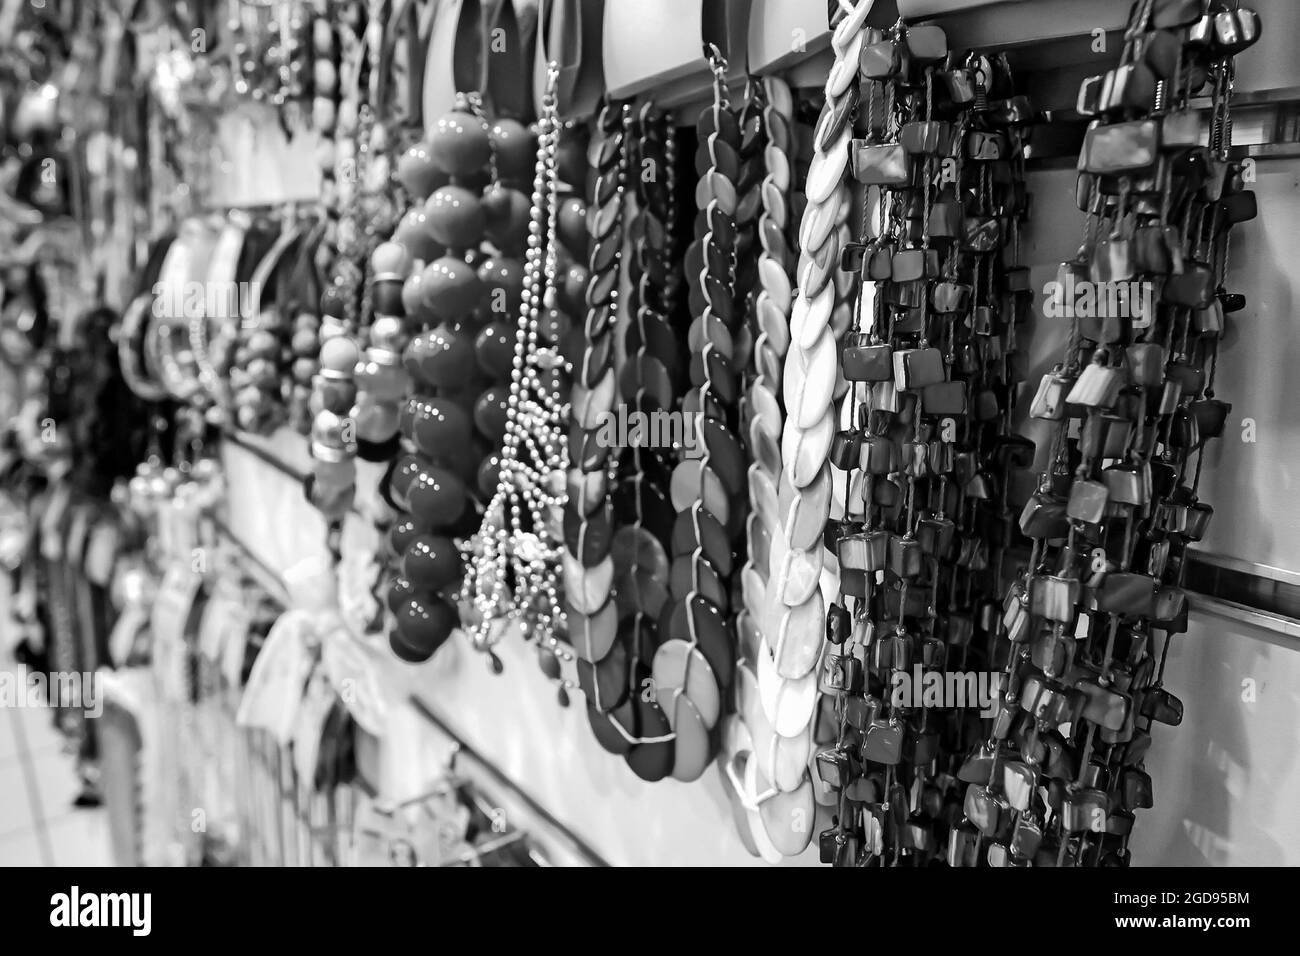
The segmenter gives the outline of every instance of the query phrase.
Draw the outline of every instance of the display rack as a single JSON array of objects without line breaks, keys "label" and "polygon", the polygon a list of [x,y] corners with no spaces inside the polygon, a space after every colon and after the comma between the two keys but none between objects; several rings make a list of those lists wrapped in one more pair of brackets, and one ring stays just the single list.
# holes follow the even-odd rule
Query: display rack
[{"label": "display rack", "polygon": [[[495,808],[501,808],[514,827],[525,832],[551,866],[605,866],[599,854],[557,820],[499,768],[453,731],[447,722],[425,701],[413,696],[411,705],[427,724],[431,736],[430,745],[446,755],[445,760],[472,789]],[[264,740],[250,743],[249,757],[253,766],[280,787],[290,828],[276,827],[274,842],[259,847],[260,862],[269,865],[291,853],[315,855],[310,858],[337,859],[340,852],[333,829],[325,828],[315,806],[300,799],[301,789],[294,780],[286,758]],[[252,549],[223,517],[214,522],[220,540],[231,550],[241,570],[284,607],[290,604],[282,573]],[[233,443],[285,478],[300,482],[301,475],[293,463],[271,453],[264,442],[234,433]],[[334,822],[347,816],[333,805],[325,807],[325,820]],[[388,688],[391,700],[400,700],[409,690],[397,686]],[[379,780],[365,780],[364,789],[371,794],[379,792]],[[249,825],[249,829],[265,834],[267,829]]]}]

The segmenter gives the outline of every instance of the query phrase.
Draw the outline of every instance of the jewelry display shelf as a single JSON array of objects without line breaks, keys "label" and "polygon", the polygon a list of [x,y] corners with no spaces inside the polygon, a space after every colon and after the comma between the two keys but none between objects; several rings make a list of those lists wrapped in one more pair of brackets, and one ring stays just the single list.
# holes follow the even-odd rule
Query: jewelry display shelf
[{"label": "jewelry display shelf", "polygon": [[[445,764],[454,746],[461,749],[456,766],[483,776],[475,781],[521,827],[540,834],[554,821],[553,860],[585,865],[598,861],[616,865],[763,866],[747,854],[736,836],[732,812],[716,772],[711,767],[700,781],[646,783],[598,746],[590,730],[582,693],[571,688],[567,708],[557,702],[557,687],[538,667],[535,647],[510,634],[495,647],[504,671],[494,674],[487,657],[475,651],[459,632],[424,665],[403,665],[381,648],[382,675],[389,703],[413,701],[410,717],[426,728],[418,754],[408,755],[431,768]],[[261,568],[251,574],[278,578],[298,560],[326,556],[323,519],[302,496],[301,481],[307,462],[306,438],[284,429],[268,438],[239,433],[222,448],[229,490],[225,529]],[[345,519],[343,546],[345,560],[351,546],[365,546],[369,520],[354,512]],[[788,865],[817,865],[815,846]],[[377,475],[360,477],[357,488],[374,490]],[[367,499],[361,498],[356,511],[365,512]],[[572,662],[565,664],[565,675],[573,678]]]},{"label": "jewelry display shelf", "polygon": [[[651,786],[636,779],[620,761],[613,760],[592,740],[580,692],[570,691],[571,705],[562,709],[555,700],[556,687],[537,669],[534,648],[511,635],[496,647],[505,669],[498,675],[458,634],[426,665],[411,667],[394,662],[384,671],[393,700],[411,701],[414,718],[426,729],[428,747],[446,761],[456,752],[456,764],[514,824],[534,834],[556,865],[762,865],[746,854],[735,838],[726,799],[713,771],[690,786],[669,780]],[[1274,655],[1269,671],[1300,673],[1300,662],[1280,648],[1295,649],[1297,640],[1284,631],[1294,625],[1263,612],[1247,613],[1213,593],[1193,595],[1192,632],[1175,640],[1167,676],[1169,686],[1184,694],[1200,693],[1187,719],[1214,725],[1215,714],[1232,724],[1238,695],[1236,675],[1257,676],[1259,655]],[[309,508],[300,492],[306,442],[289,432],[270,439],[238,435],[225,455],[246,458],[235,465],[247,479],[250,465],[261,470],[255,485],[233,490],[230,507],[236,523],[250,496],[292,494],[298,501],[282,523],[297,529],[297,558],[324,541],[305,530]],[[1147,826],[1135,843],[1135,854],[1151,862],[1194,861],[1201,857],[1230,860],[1248,850],[1231,839],[1231,820],[1204,825],[1195,840],[1177,828]],[[1192,788],[1180,788],[1206,740],[1232,754],[1231,742],[1215,743],[1215,730],[1199,740],[1189,733],[1171,734],[1152,773],[1164,792],[1178,791],[1178,820],[1207,820],[1214,816]],[[279,587],[284,558],[245,525],[237,530],[225,529],[248,551],[250,573],[271,588]],[[1233,568],[1233,561],[1198,553],[1197,562]],[[1229,674],[1229,681],[1204,682],[1205,667]],[[1204,586],[1199,564],[1189,571],[1189,585]],[[810,850],[792,864],[815,865],[815,851]],[[1297,575],[1276,571],[1281,583],[1294,583]],[[1259,706],[1278,707],[1270,695]]]},{"label": "jewelry display shelf", "polygon": [[[431,739],[421,741],[421,749],[437,753],[429,766],[448,766],[454,760],[456,776],[464,780],[490,805],[503,811],[512,829],[525,832],[550,866],[604,866],[604,860],[524,791],[506,774],[454,731],[432,706],[412,694],[422,669],[401,667],[395,663],[384,672],[387,700],[400,706],[409,700]],[[219,536],[237,556],[242,569],[281,606],[288,606],[288,593],[282,571],[250,545],[248,529],[235,530],[225,518],[214,522]],[[300,480],[301,474],[295,459],[297,450],[284,434],[272,441],[239,434],[234,443],[254,455],[272,474],[287,480]],[[368,790],[380,791],[380,780],[366,780]],[[238,524],[238,500],[232,500],[233,520]],[[374,766],[378,759],[361,762]],[[281,449],[281,458],[270,449]]]}]

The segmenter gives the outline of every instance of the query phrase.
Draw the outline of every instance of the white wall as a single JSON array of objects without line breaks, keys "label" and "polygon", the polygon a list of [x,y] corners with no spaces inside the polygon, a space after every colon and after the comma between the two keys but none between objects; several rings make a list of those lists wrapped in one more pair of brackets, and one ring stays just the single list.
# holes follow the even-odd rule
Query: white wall
[{"label": "white wall", "polygon": [[[1135,863],[1155,865],[1300,864],[1300,825],[1292,811],[1300,802],[1300,775],[1295,738],[1300,690],[1300,643],[1272,644],[1272,632],[1220,617],[1195,613],[1190,632],[1175,639],[1164,684],[1185,702],[1185,720],[1180,728],[1157,727],[1148,765],[1154,783],[1156,808],[1139,812],[1132,849]],[[1300,160],[1277,159],[1257,162],[1260,218],[1234,230],[1228,286],[1248,296],[1248,309],[1234,318],[1220,351],[1217,396],[1234,404],[1227,432],[1208,452],[1200,495],[1216,512],[1202,550],[1294,571],[1300,569],[1300,347],[1294,314],[1300,302]],[[1037,289],[1054,278],[1057,262],[1073,255],[1079,243],[1081,216],[1073,204],[1074,170],[1037,171],[1029,177],[1036,207],[1024,250]],[[1060,354],[1066,327],[1039,318],[1030,337],[1030,388]],[[1255,419],[1257,442],[1242,442],[1244,418]],[[1255,681],[1256,701],[1242,701],[1245,680]]]}]

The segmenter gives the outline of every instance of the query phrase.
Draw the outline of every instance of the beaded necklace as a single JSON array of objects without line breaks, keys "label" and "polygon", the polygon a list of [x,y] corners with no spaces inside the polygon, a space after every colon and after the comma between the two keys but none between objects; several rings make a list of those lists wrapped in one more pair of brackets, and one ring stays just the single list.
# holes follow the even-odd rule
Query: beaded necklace
[{"label": "beaded necklace", "polygon": [[558,67],[553,63],[548,69],[537,148],[523,298],[518,321],[498,485],[485,510],[482,526],[465,548],[467,571],[461,599],[474,611],[467,630],[473,645],[487,651],[502,635],[497,623],[504,618],[519,624],[526,638],[549,634],[563,624],[557,573],[562,558],[558,524],[564,500],[564,474],[567,463],[566,408],[558,393],[548,385],[548,373],[562,362],[556,349],[543,343],[539,332],[541,315],[555,304],[558,202],[555,147],[559,129],[555,89]]}]

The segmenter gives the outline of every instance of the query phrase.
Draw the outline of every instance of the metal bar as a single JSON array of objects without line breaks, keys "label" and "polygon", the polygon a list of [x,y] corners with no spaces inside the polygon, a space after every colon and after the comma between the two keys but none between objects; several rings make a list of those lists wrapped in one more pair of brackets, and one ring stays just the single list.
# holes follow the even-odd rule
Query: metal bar
[{"label": "metal bar", "polygon": [[[1252,626],[1273,636],[1262,636],[1258,638],[1278,646],[1300,651],[1300,621],[1295,619],[1260,611],[1243,605],[1200,594],[1190,593],[1192,611]],[[1257,636],[1247,633],[1247,637]]]},{"label": "metal bar", "polygon": [[455,765],[457,775],[464,777],[485,795],[506,811],[509,819],[523,819],[526,823],[519,828],[527,830],[536,842],[551,851],[552,861],[558,855],[568,858],[576,865],[604,867],[609,865],[594,849],[524,791],[493,763],[481,755],[420,699],[412,696],[409,701],[418,713],[459,746]]},{"label": "metal bar", "polygon": [[277,470],[299,482],[305,481],[307,474],[270,452],[259,444],[249,441],[241,432],[234,430],[227,430],[223,432],[224,438]]},{"label": "metal bar", "polygon": [[1188,554],[1188,559],[1200,564],[1208,565],[1278,582],[1300,589],[1300,572],[1292,571],[1213,552],[1192,549]]}]

